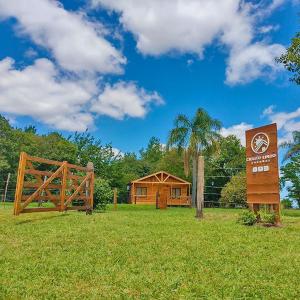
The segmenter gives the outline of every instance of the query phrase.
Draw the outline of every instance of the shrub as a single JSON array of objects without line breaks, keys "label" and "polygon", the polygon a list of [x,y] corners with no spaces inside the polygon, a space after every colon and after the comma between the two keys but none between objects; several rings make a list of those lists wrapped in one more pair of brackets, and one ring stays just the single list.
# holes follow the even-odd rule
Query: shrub
[{"label": "shrub", "polygon": [[113,197],[113,192],[107,180],[99,178],[98,177],[95,181],[94,192],[94,209],[98,210],[99,211],[105,211],[106,209],[107,204],[110,203]]},{"label": "shrub", "polygon": [[259,213],[261,222],[263,223],[270,224],[275,224],[276,218],[276,217],[275,213],[268,212],[264,211],[260,211]]},{"label": "shrub", "polygon": [[221,197],[220,202],[226,206],[228,207],[237,205],[244,206],[246,203],[246,183],[245,172],[241,172],[241,173],[234,175],[231,179],[223,188],[221,192]]},{"label": "shrub", "polygon": [[288,199],[283,199],[281,202],[282,208],[287,209],[293,208],[292,207],[292,201]]},{"label": "shrub", "polygon": [[244,211],[239,215],[238,222],[241,224],[245,225],[250,226],[254,225],[257,221],[257,217],[254,212],[250,211]]}]

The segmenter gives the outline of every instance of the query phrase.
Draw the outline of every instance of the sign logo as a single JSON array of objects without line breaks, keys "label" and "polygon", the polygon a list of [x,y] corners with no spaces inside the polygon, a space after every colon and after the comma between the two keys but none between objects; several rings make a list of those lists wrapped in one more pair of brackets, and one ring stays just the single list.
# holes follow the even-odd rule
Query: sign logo
[{"label": "sign logo", "polygon": [[252,139],[251,144],[252,151],[257,154],[261,154],[267,151],[270,142],[267,134],[261,132],[256,134],[255,134]]}]

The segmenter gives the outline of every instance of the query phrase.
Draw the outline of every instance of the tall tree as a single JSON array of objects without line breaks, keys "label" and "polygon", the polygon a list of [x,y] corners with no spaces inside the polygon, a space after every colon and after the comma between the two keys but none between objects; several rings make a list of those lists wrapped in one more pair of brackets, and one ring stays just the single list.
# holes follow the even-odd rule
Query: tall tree
[{"label": "tall tree", "polygon": [[300,207],[300,154],[299,154],[290,158],[289,162],[284,166],[281,169],[282,176],[281,177],[281,182],[283,187],[286,186],[288,193],[289,197],[297,202],[299,209]]},{"label": "tall tree", "polygon": [[149,165],[150,171],[151,172],[153,172],[158,171],[157,166],[158,162],[162,159],[164,152],[163,153],[163,148],[159,139],[155,137],[151,137],[146,148],[146,149],[141,148],[140,153],[141,159],[147,164]]},{"label": "tall tree", "polygon": [[205,168],[207,176],[205,183],[206,200],[212,203],[219,202],[222,188],[230,181],[231,177],[244,170],[245,170],[245,147],[242,146],[240,140],[236,137],[232,135],[220,138],[217,144],[215,152],[209,155],[209,159],[206,160]]},{"label": "tall tree", "polygon": [[293,140],[289,142],[286,142],[281,145],[282,148],[287,148],[287,151],[284,157],[284,160],[287,160],[299,154],[300,154],[300,131],[294,131],[293,134]]},{"label": "tall tree", "polygon": [[300,85],[300,32],[298,32],[294,38],[293,37],[292,42],[289,48],[288,47],[286,53],[282,54],[282,56],[277,59],[277,62],[282,63],[285,68],[293,74],[293,76],[290,81],[294,81],[296,84]]},{"label": "tall tree", "polygon": [[[168,140],[167,147],[176,146],[179,151],[184,153],[186,167],[188,167],[190,158],[192,159],[192,171],[193,175],[192,196],[192,204],[195,208],[196,203],[197,167],[198,155],[204,155],[206,150],[212,146],[216,140],[220,139],[219,131],[221,127],[221,122],[210,117],[208,113],[200,107],[196,112],[194,117],[190,119],[185,115],[181,114],[176,117],[174,124],[174,128],[170,131]],[[188,168],[185,169],[188,171]]]}]

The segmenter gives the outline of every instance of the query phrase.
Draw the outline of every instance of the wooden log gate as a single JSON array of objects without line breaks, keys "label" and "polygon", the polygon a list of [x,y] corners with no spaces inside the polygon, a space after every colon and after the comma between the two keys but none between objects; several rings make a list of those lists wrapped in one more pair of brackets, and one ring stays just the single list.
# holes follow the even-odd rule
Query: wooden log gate
[{"label": "wooden log gate", "polygon": [[[22,151],[20,155],[14,205],[14,215],[19,215],[20,213],[37,212],[77,210],[82,210],[91,211],[93,207],[94,173],[92,163],[88,163],[87,167],[84,167],[71,164],[66,161],[62,162],[31,156]],[[53,207],[41,207],[44,201],[53,204]],[[38,202],[38,206],[28,208],[28,205],[34,202]]]}]

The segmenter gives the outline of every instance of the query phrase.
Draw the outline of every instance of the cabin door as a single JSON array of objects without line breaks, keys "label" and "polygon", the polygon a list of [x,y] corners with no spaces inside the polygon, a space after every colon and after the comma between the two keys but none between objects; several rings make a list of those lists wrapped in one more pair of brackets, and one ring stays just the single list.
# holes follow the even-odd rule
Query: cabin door
[{"label": "cabin door", "polygon": [[159,201],[158,206],[160,209],[164,209],[167,208],[167,203],[169,195],[169,187],[167,186],[161,186],[159,192]]}]

